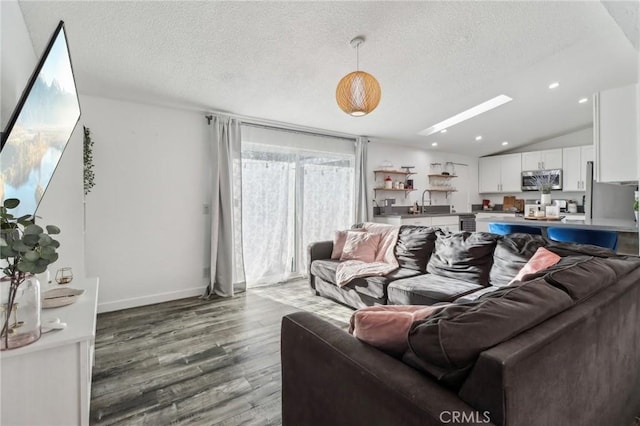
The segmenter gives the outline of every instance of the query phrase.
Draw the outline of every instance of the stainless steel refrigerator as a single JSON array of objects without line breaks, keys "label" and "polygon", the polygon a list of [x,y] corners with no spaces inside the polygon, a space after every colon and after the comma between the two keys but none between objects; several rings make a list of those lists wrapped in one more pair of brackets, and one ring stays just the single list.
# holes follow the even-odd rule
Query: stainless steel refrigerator
[{"label": "stainless steel refrigerator", "polygon": [[599,218],[635,220],[633,207],[634,201],[634,193],[637,185],[629,185],[594,182],[593,162],[587,162],[585,199],[584,204],[586,218],[601,219]]}]

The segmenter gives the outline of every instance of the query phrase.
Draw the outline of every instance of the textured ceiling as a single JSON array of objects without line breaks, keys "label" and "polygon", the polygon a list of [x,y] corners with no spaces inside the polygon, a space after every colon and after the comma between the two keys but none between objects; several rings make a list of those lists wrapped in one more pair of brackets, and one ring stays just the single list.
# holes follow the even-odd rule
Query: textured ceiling
[{"label": "textured ceiling", "polygon": [[[480,156],[506,149],[500,144],[507,139],[511,148],[591,125],[591,102],[578,105],[577,100],[599,90],[637,82],[637,52],[601,2],[187,2],[20,1],[36,52],[41,52],[58,20],[65,20],[79,92],[132,100],[190,106],[358,135],[431,149],[431,143],[437,141],[439,150]],[[382,99],[377,109],[366,117],[349,117],[337,107],[334,97],[337,81],[355,68],[355,51],[347,44],[356,34],[367,39],[360,51],[360,68],[376,76],[382,87]],[[448,133],[423,137],[417,132],[499,94],[510,95],[515,101],[449,129]],[[547,85],[558,80],[561,86],[553,91]],[[481,142],[474,141],[476,135],[484,136]]]}]

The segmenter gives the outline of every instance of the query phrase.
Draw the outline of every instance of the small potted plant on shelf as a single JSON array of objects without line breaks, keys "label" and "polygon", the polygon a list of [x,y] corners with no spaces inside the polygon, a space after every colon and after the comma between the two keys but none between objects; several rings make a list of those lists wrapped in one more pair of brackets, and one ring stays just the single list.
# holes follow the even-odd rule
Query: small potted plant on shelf
[{"label": "small potted plant on shelf", "polygon": [[35,216],[27,215],[16,218],[9,211],[16,208],[21,202],[17,199],[12,198],[5,200],[0,209],[0,253],[1,269],[4,277],[0,278],[0,318],[1,322],[0,341],[0,349],[4,350],[23,346],[38,340],[40,336],[40,286],[35,275],[46,271],[48,266],[58,259],[57,250],[61,244],[50,236],[60,233],[60,228],[48,224],[45,229],[35,224]]}]

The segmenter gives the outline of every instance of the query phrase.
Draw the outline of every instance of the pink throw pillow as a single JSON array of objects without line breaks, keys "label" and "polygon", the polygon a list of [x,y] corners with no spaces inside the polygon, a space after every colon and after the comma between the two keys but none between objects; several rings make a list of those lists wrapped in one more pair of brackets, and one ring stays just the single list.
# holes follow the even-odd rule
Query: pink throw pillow
[{"label": "pink throw pillow", "polygon": [[540,247],[513,279],[508,283],[511,284],[517,281],[521,281],[524,276],[533,273],[540,271],[554,265],[560,261],[561,257],[558,255],[542,247]]},{"label": "pink throw pillow", "polygon": [[394,354],[402,354],[408,347],[407,339],[409,330],[413,322],[426,318],[449,305],[427,306],[405,305],[388,305],[367,307],[358,310],[351,316],[349,332],[362,341],[384,351]]},{"label": "pink throw pillow", "polygon": [[364,229],[354,229],[352,230],[348,230],[336,231],[334,235],[333,246],[332,250],[331,259],[336,260],[340,260],[346,240],[348,232],[364,232]]},{"label": "pink throw pillow", "polygon": [[364,232],[355,232],[349,231],[345,242],[340,260],[358,260],[366,263],[370,263],[375,261],[377,249],[380,241],[380,235]]}]

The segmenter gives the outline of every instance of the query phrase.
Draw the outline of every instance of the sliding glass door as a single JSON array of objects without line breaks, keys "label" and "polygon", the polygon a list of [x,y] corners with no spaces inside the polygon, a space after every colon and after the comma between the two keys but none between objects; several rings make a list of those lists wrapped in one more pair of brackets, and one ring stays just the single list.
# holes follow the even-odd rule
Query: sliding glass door
[{"label": "sliding glass door", "polygon": [[243,249],[247,286],[275,283],[306,274],[307,247],[310,242],[332,239],[335,230],[347,228],[353,220],[354,155],[320,153],[280,146],[243,142],[242,155],[242,209]]}]

